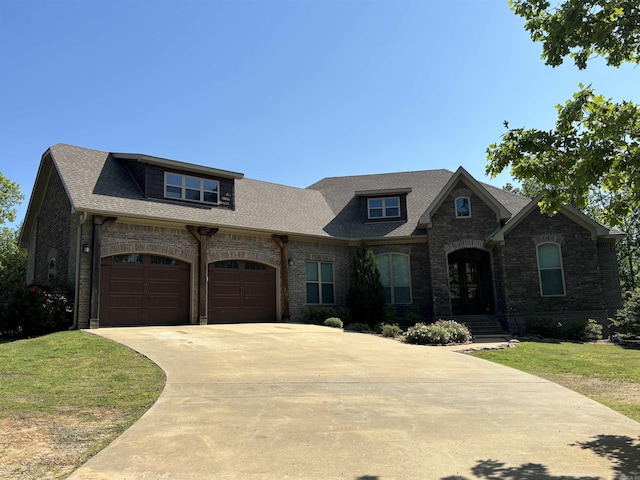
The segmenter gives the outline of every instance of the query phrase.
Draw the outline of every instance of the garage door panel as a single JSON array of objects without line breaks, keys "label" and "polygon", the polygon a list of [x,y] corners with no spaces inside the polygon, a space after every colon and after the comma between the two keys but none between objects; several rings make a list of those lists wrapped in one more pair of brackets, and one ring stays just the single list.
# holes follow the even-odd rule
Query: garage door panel
[{"label": "garage door panel", "polygon": [[209,265],[209,303],[208,314],[210,323],[253,322],[270,322],[276,320],[276,282],[275,269],[266,265],[251,261],[236,260],[219,262]]},{"label": "garage door panel", "polygon": [[100,309],[100,324],[107,326],[149,325],[168,325],[189,323],[190,301],[190,266],[186,263],[164,257],[136,254],[129,254],[102,258]]}]

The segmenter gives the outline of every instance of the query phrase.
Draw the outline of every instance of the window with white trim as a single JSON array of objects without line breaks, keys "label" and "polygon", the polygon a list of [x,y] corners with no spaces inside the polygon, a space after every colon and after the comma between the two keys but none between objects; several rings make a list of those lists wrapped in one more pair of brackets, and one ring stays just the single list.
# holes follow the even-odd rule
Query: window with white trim
[{"label": "window with white trim", "polygon": [[165,172],[165,183],[164,190],[166,198],[193,201],[212,204],[219,204],[219,182],[215,180],[201,178],[167,172]]},{"label": "window with white trim", "polygon": [[565,290],[561,250],[559,244],[549,242],[536,245],[540,287],[541,296],[565,296]]},{"label": "window with white trim", "polygon": [[467,197],[456,197],[455,202],[456,218],[468,218],[471,216],[470,203],[470,199]]},{"label": "window with white trim", "polygon": [[324,262],[305,262],[306,274],[306,296],[307,304],[335,304],[334,292],[333,264]]},{"label": "window with white trim", "polygon": [[409,255],[393,253],[389,253],[376,256],[376,261],[383,287],[386,304],[407,304],[412,303],[411,296],[411,279],[409,261]]},{"label": "window with white trim", "polygon": [[367,203],[368,218],[371,219],[397,218],[401,216],[400,211],[400,198],[396,196],[397,197],[390,197],[368,198]]}]

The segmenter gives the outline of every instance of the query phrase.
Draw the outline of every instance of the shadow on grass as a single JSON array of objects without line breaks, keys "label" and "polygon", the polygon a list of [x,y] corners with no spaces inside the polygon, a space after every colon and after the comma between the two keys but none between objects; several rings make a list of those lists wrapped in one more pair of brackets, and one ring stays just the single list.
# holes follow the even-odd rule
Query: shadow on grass
[{"label": "shadow on grass", "polygon": [[[591,451],[600,457],[607,458],[612,464],[611,469],[616,475],[612,478],[621,479],[640,478],[640,438],[634,439],[626,436],[606,435],[597,435],[593,440],[585,442],[578,442],[572,445]],[[563,475],[557,476],[550,473],[548,466],[537,463],[529,463],[518,466],[508,466],[503,462],[495,460],[479,460],[475,466],[470,469],[473,478],[496,480],[500,479],[507,480],[603,480],[602,477],[581,477]],[[456,475],[441,478],[441,480],[472,480],[468,477]]]}]

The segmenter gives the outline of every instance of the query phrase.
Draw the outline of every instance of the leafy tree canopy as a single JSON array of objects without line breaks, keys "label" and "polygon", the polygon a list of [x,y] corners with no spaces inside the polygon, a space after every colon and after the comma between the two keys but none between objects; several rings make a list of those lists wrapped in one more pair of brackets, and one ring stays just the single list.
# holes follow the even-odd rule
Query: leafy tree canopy
[{"label": "leafy tree canopy", "polygon": [[603,210],[603,219],[612,226],[620,225],[640,202],[640,107],[632,102],[615,103],[595,93],[591,87],[580,86],[580,90],[563,105],[557,105],[558,117],[554,130],[546,130],[518,128],[508,129],[500,144],[491,144],[487,150],[488,165],[487,172],[495,176],[510,166],[512,176],[522,182],[530,182],[540,188],[543,198],[541,205],[542,211],[553,214],[564,204],[571,204],[582,210],[586,208],[591,190],[600,188],[612,193],[609,205]]},{"label": "leafy tree canopy", "polygon": [[543,59],[547,65],[557,66],[563,63],[565,57],[570,56],[580,70],[586,68],[588,60],[595,56],[602,56],[608,65],[617,67],[626,62],[640,63],[640,5],[638,0],[566,0],[557,7],[552,7],[548,0],[509,0],[512,11],[526,20],[525,29],[530,32],[532,40],[543,43]]},{"label": "leafy tree canopy", "polygon": [[11,181],[0,172],[0,225],[8,221],[13,222],[16,216],[16,211],[13,207],[24,199],[24,197],[20,192],[19,185],[16,183]]}]

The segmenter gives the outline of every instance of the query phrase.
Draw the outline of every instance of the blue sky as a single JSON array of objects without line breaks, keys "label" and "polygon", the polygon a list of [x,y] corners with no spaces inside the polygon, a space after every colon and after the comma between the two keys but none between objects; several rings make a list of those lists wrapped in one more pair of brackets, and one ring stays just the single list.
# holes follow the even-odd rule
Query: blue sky
[{"label": "blue sky", "polygon": [[513,127],[553,128],[556,105],[570,98],[580,82],[593,85],[597,92],[613,99],[640,102],[640,69],[628,65],[616,70],[597,61],[581,72],[570,63],[558,68],[546,67],[540,59],[541,46],[532,42],[523,27],[524,21],[510,12],[506,0],[387,0],[213,1],[0,0],[0,172],[18,183],[27,198],[19,210],[19,222],[23,218],[42,154],[51,144],[66,143],[107,151],[141,153],[241,172],[251,178],[302,187],[328,176],[464,167],[479,179],[502,187],[510,178],[506,173],[494,180],[484,176],[487,146],[501,139],[504,119]]}]

